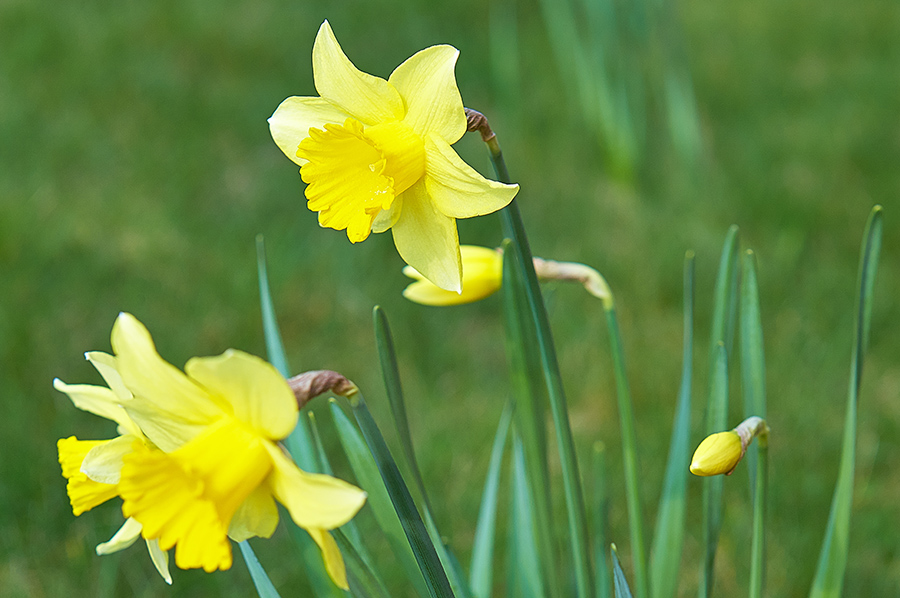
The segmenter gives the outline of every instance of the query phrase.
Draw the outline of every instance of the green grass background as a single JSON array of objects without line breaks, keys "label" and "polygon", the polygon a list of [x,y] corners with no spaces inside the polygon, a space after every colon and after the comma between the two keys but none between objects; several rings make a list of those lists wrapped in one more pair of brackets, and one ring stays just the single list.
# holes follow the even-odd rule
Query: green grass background
[{"label": "green grass background", "polygon": [[[650,119],[646,159],[631,183],[606,176],[600,147],[580,124],[555,66],[536,0],[518,2],[520,79],[501,89],[490,71],[487,2],[366,1],[271,2],[189,0],[40,3],[28,0],[0,0],[0,594],[6,596],[249,596],[254,590],[239,556],[228,573],[176,572],[171,590],[156,576],[142,547],[100,559],[92,548],[117,530],[122,514],[113,503],[74,519],[68,506],[54,448],[59,437],[102,438],[114,435],[112,424],[75,410],[50,381],[100,382],[81,353],[109,347],[108,335],[117,312],[130,310],[150,328],[164,357],[176,364],[234,347],[263,355],[253,236],[266,234],[273,292],[293,369],[335,368],[359,383],[384,428],[389,421],[371,331],[371,307],[382,304],[393,325],[421,467],[435,498],[438,523],[464,561],[468,556],[490,441],[508,391],[498,299],[443,311],[409,304],[399,294],[406,282],[388,234],[353,247],[342,233],[321,229],[305,207],[298,171],[271,142],[265,120],[287,95],[313,95],[310,50],[320,21],[329,18],[347,54],[365,71],[385,76],[407,56],[433,43],[451,43],[462,51],[456,74],[465,103],[488,114],[499,133],[536,255],[585,262],[604,272],[617,296],[635,402],[647,529],[655,514],[680,371],[682,255],[689,248],[698,252],[698,337],[693,426],[697,442],[705,399],[706,346],[714,270],[727,226],[735,222],[759,259],[772,437],[769,587],[773,596],[804,596],[812,578],[835,481],[848,373],[858,247],[865,219],[873,203],[885,205],[885,234],[861,404],[851,554],[844,590],[850,596],[889,596],[900,586],[900,477],[900,312],[900,214],[900,4],[887,0],[685,1],[677,6],[699,109],[704,153],[697,169],[683,169],[658,121]],[[579,447],[606,441],[613,478],[612,538],[629,555],[611,367],[600,304],[575,287],[549,286],[547,292]],[[719,596],[741,595],[749,569],[750,510],[746,474],[726,479],[726,514],[717,568]],[[253,544],[283,596],[301,595],[304,579],[289,537],[280,529],[273,540]],[[693,595],[699,566],[699,484],[692,478],[681,592]],[[459,223],[463,242],[499,244],[499,221],[494,216]],[[488,174],[486,151],[475,137],[457,146],[469,162]],[[314,407],[338,466],[345,472],[323,403]]]}]

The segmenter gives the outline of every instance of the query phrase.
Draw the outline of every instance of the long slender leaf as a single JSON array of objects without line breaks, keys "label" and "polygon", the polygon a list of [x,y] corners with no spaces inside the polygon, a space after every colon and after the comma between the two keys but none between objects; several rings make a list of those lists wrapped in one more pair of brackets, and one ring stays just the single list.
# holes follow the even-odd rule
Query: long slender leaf
[{"label": "long slender leaf", "polygon": [[[349,573],[359,586],[362,591],[358,593],[374,598],[390,598],[391,595],[371,564],[358,550],[360,544],[350,540],[346,534],[340,529],[335,529],[332,533],[349,567]],[[351,592],[357,595],[351,583]]]},{"label": "long slender leaf", "polygon": [[461,598],[469,598],[471,593],[457,560],[443,540],[437,526],[421,473],[416,460],[408,421],[406,408],[392,336],[386,314],[380,307],[376,306],[373,311],[376,345],[384,381],[390,404],[395,425],[401,440],[402,454],[412,474],[414,483],[422,501],[422,516],[426,528],[443,567],[447,573],[453,592]]},{"label": "long slender leaf", "polygon": [[676,593],[683,546],[686,508],[686,494],[688,469],[685,465],[690,459],[690,416],[692,377],[694,258],[693,252],[688,252],[684,264],[684,300],[683,367],[663,487],[659,505],[651,553],[650,572],[650,588],[652,598],[671,598]]},{"label": "long slender leaf", "polygon": [[454,593],[435,546],[418,511],[410,493],[380,431],[369,410],[361,393],[357,392],[350,399],[354,415],[370,452],[374,459],[419,567],[422,572],[430,595],[434,598],[454,598]]},{"label": "long slender leaf", "polygon": [[[264,240],[262,235],[257,235],[256,242],[258,274],[263,330],[269,360],[286,379],[291,375],[276,317],[268,281]],[[290,523],[289,528],[292,537],[300,550],[302,559],[315,594],[318,598],[333,598],[346,595],[331,580],[325,568],[319,548],[306,531]],[[321,468],[309,430],[306,418],[300,417],[296,426],[285,442],[292,457],[301,469],[310,472],[320,472]]]},{"label": "long slender leaf", "polygon": [[247,541],[243,541],[238,544],[251,576],[252,580],[260,598],[280,598],[279,594],[266,573],[262,566],[259,562],[254,552]]},{"label": "long slender leaf", "polygon": [[[350,543],[354,553],[353,558],[349,563],[352,572],[362,581],[363,585],[369,586],[373,582],[383,590],[384,584],[377,574],[374,562],[364,544],[354,520],[350,520],[339,529],[333,531],[336,538],[338,533],[346,537],[346,541]],[[321,440],[314,412],[308,412],[308,418],[319,461],[322,465],[322,473],[333,476],[333,471]],[[376,594],[379,592],[368,591],[369,594]],[[359,561],[358,565],[355,561]],[[353,589],[351,585],[351,593]]]},{"label": "long slender leaf", "polygon": [[513,442],[513,473],[512,477],[513,517],[512,525],[516,530],[514,553],[516,557],[511,574],[516,577],[516,584],[523,598],[541,598],[545,595],[543,589],[547,584],[542,578],[543,569],[539,561],[532,503],[530,497],[528,474],[525,463],[524,452],[521,440],[514,435]]},{"label": "long slender leaf", "polygon": [[[745,418],[756,416],[766,419],[765,366],[764,359],[763,334],[760,311],[756,262],[753,250],[747,250],[743,257],[743,274],[741,283],[740,314],[740,327],[741,385]],[[756,451],[748,451],[745,459],[750,477],[750,488],[755,489]]]},{"label": "long slender leaf", "polygon": [[[703,478],[703,520],[702,524],[704,541],[703,560],[701,567],[700,582],[698,595],[702,598],[711,596],[714,576],[714,563],[721,524],[723,507],[722,498],[724,480],[722,475]],[[724,344],[720,341],[715,348],[711,384],[710,398],[707,406],[706,421],[706,435],[725,430],[727,423],[728,399],[728,375],[727,356]]]},{"label": "long slender leaf", "polygon": [[710,365],[715,362],[716,343],[722,342],[726,349],[726,354],[731,355],[733,343],[737,302],[737,290],[739,270],[739,232],[737,226],[732,225],[728,230],[721,254],[714,293],[713,316],[710,341]]},{"label": "long slender leaf", "polygon": [[875,206],[869,217],[863,239],[859,267],[855,330],[851,361],[851,369],[839,472],[823,543],[810,594],[810,598],[833,598],[841,595],[849,548],[850,519],[852,505],[856,442],[857,410],[864,358],[868,342],[872,304],[872,295],[882,239],[882,206]]},{"label": "long slender leaf", "polygon": [[605,447],[600,441],[594,444],[593,456],[594,488],[591,502],[593,531],[592,538],[593,542],[596,576],[595,580],[596,594],[598,598],[610,598],[611,582],[610,573],[605,559],[609,525],[609,496],[605,455]]},{"label": "long slender leaf", "polygon": [[[515,199],[501,211],[501,221],[505,237],[512,240],[511,249],[515,254],[517,268],[525,283],[525,295],[535,328],[541,362],[547,388],[559,455],[566,509],[568,535],[575,581],[575,595],[579,598],[592,598],[594,590],[585,506],[573,437],[568,415],[567,403],[550,326],[533,263],[533,259],[518,206]],[[511,182],[496,137],[488,141],[491,159],[500,182]]]},{"label": "long slender leaf", "polygon": [[611,544],[611,553],[613,565],[613,571],[615,595],[616,598],[632,598],[632,594],[617,554],[617,550],[615,544]]},{"label": "long slender leaf", "polygon": [[501,416],[493,442],[487,474],[482,497],[472,550],[469,582],[474,598],[490,598],[492,591],[494,564],[493,560],[497,515],[499,487],[503,457],[512,416],[512,406],[508,403]]},{"label": "long slender leaf", "polygon": [[507,239],[504,243],[503,280],[502,292],[504,308],[504,322],[506,334],[506,349],[509,361],[510,377],[515,405],[516,428],[522,440],[532,499],[532,510],[535,520],[539,562],[543,569],[542,577],[547,583],[546,593],[553,598],[557,598],[562,595],[556,563],[556,554],[552,523],[553,519],[550,490],[551,486],[547,454],[546,426],[547,404],[536,330],[525,297],[525,283],[516,262],[516,254],[511,249],[513,242]]},{"label": "long slender leaf", "polygon": [[637,445],[632,402],[624,360],[624,349],[618,325],[614,301],[604,303],[613,360],[617,391],[617,403],[619,409],[627,508],[632,548],[634,579],[637,594],[639,598],[648,596],[646,560],[639,480],[639,469],[637,455]]},{"label": "long slender leaf", "polygon": [[368,494],[367,502],[396,559],[419,596],[427,596],[428,592],[423,575],[419,568],[416,560],[375,461],[359,431],[337,403],[332,400],[330,407],[338,436],[359,484]]},{"label": "long slender leaf", "polygon": [[[747,249],[743,257],[740,308],[740,335],[742,390],[745,417],[756,416],[766,419],[765,369],[764,360],[763,333],[760,312],[756,262],[753,252]],[[745,456],[750,477],[750,487],[753,494],[753,515],[751,549],[750,598],[760,598],[764,595],[766,572],[766,545],[767,477],[768,439],[766,434],[758,438],[756,450],[749,450]]]}]

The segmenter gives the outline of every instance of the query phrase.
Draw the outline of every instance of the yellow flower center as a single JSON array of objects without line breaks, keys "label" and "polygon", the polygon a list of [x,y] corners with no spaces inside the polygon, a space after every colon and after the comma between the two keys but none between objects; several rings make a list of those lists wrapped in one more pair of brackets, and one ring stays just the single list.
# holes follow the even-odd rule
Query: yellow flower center
[{"label": "yellow flower center", "polygon": [[298,145],[297,156],[308,161],[301,168],[301,177],[308,185],[306,192],[309,210],[319,212],[319,225],[339,230],[347,230],[348,237],[353,244],[366,239],[379,212],[390,208],[395,198],[419,180],[425,173],[425,152],[423,139],[409,127],[399,122],[389,122],[366,127],[353,118],[348,118],[343,125],[325,124],[323,129],[311,128],[308,136]]},{"label": "yellow flower center", "polygon": [[134,452],[124,457],[119,491],[123,501],[123,515],[134,518],[142,524],[142,535],[147,539],[158,539],[160,548],[167,550],[176,545],[176,564],[183,569],[202,568],[208,572],[231,568],[232,558],[227,533],[232,516],[249,494],[260,485],[270,472],[272,464],[264,445],[266,441],[233,418],[225,418],[179,449],[169,454],[136,443]]}]

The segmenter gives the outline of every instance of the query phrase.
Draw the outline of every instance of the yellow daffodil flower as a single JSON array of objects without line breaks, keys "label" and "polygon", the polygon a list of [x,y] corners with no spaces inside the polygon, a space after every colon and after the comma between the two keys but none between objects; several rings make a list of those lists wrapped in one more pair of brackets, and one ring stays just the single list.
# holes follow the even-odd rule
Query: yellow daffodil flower
[{"label": "yellow daffodil flower", "polygon": [[403,274],[417,281],[407,286],[403,293],[407,299],[425,305],[442,306],[463,304],[480,300],[489,296],[500,289],[502,278],[502,254],[497,250],[484,247],[464,245],[460,247],[462,263],[462,293],[457,293],[442,289],[427,280],[416,270],[410,266],[403,268]]},{"label": "yellow daffodil flower", "polygon": [[518,191],[518,185],[507,185],[487,180],[462,160],[451,146],[467,131],[466,115],[453,73],[459,50],[447,45],[432,46],[415,54],[394,70],[387,80],[361,72],[347,59],[326,20],[318,31],[313,50],[314,83],[320,97],[288,97],[269,119],[271,134],[279,148],[301,168],[309,209],[318,212],[320,226],[346,231],[351,243],[363,241],[372,232],[391,230],[398,253],[411,266],[438,287],[459,293],[462,288],[462,271],[456,219],[489,214],[507,205]]},{"label": "yellow daffodil flower", "polygon": [[[118,495],[117,485],[119,480],[123,456],[130,451],[135,442],[143,443],[148,441],[120,404],[131,398],[131,394],[123,384],[115,368],[114,357],[100,352],[89,352],[86,357],[105,379],[110,388],[87,385],[68,385],[59,380],[54,380],[54,388],[68,394],[76,407],[116,422],[121,435],[114,439],[99,441],[81,441],[74,437],[58,440],[58,453],[63,475],[67,480],[67,490],[74,515],[79,515]],[[118,532],[108,541],[97,546],[96,550],[99,555],[111,554],[128,547],[140,537],[141,524],[129,518]],[[157,539],[146,540],[147,548],[155,567],[166,582],[172,584],[172,579],[168,567],[168,553],[160,548]]]},{"label": "yellow daffodil flower", "polygon": [[[286,381],[273,367],[259,358],[231,349],[219,356],[190,359],[183,373],[159,357],[148,330],[130,314],[121,314],[113,327],[112,344],[115,354],[106,361],[117,376],[115,384],[106,378],[112,389],[119,384],[131,395],[126,400],[116,391],[118,402],[144,439],[132,434],[130,446],[119,440],[114,489],[106,489],[123,498],[123,514],[137,523],[122,531],[124,543],[140,524],[140,534],[147,540],[157,540],[161,550],[175,549],[175,562],[179,568],[228,569],[233,562],[229,537],[238,542],[255,536],[270,537],[278,522],[276,500],[284,504],[296,524],[306,529],[321,548],[328,572],[339,587],[348,588],[341,554],[328,531],[348,522],[364,504],[365,492],[331,476],[301,472],[277,442],[289,434],[298,420],[298,405]],[[80,469],[92,482],[112,483],[84,463]]]},{"label": "yellow daffodil flower", "polygon": [[698,447],[693,455],[690,467],[691,473],[698,476],[712,476],[722,474],[728,474],[733,471],[745,453],[741,438],[735,431],[729,431],[713,434],[705,438]]}]

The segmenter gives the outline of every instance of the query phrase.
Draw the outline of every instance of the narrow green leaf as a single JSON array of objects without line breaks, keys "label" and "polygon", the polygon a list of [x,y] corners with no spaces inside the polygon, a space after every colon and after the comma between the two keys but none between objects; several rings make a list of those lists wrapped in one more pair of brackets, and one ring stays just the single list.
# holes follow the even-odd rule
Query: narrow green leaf
[{"label": "narrow green leaf", "polygon": [[402,454],[409,469],[412,473],[414,483],[422,501],[422,514],[425,525],[436,551],[447,574],[453,591],[461,598],[467,598],[471,595],[467,582],[455,558],[449,548],[444,542],[435,522],[432,508],[416,458],[409,427],[405,402],[392,336],[386,314],[380,307],[376,306],[373,311],[376,346],[379,357],[383,378],[391,407],[394,423],[401,441]]},{"label": "narrow green leaf", "polygon": [[337,403],[333,399],[330,403],[330,408],[340,441],[359,485],[368,494],[367,503],[388,543],[395,558],[406,573],[418,596],[429,595],[423,575],[419,568],[416,560],[375,461],[359,431]]},{"label": "narrow green leaf", "polygon": [[[513,241],[510,247],[515,256],[517,268],[525,283],[525,294],[529,312],[534,323],[541,362],[547,388],[559,455],[566,509],[568,536],[575,580],[575,597],[580,598],[592,598],[594,589],[586,515],[586,510],[572,432],[569,420],[567,403],[552,335],[538,280],[533,265],[533,259],[517,203],[515,199],[500,212],[504,235]],[[510,179],[497,142],[496,137],[488,142],[491,158],[500,181],[508,183]]]},{"label": "narrow green leaf", "polygon": [[544,381],[535,325],[527,304],[525,284],[516,260],[511,241],[507,239],[503,245],[504,252],[502,293],[504,308],[504,321],[506,336],[506,351],[508,356],[512,394],[515,400],[516,427],[522,440],[532,497],[532,509],[535,519],[537,543],[540,563],[543,568],[542,578],[549,584],[545,590],[551,598],[559,598],[563,593],[556,564],[556,555],[550,492],[551,486],[547,452],[546,428],[547,400],[545,395],[546,385]]},{"label": "narrow green leaf", "polygon": [[624,350],[613,301],[604,304],[611,347],[617,391],[617,402],[619,411],[627,507],[632,550],[634,580],[638,597],[648,596],[646,560],[639,480],[640,475],[637,454],[637,444],[632,403],[624,360]]},{"label": "narrow green leaf", "polygon": [[474,598],[490,598],[492,591],[494,564],[494,541],[496,529],[499,487],[503,456],[512,416],[512,406],[508,403],[501,416],[493,442],[487,474],[482,497],[472,550],[469,582]]},{"label": "narrow green leaf", "polygon": [[[766,419],[765,366],[764,361],[763,333],[760,312],[756,260],[753,251],[748,249],[743,256],[743,274],[741,282],[740,307],[740,344],[742,392],[745,418],[756,416]],[[748,451],[745,459],[750,477],[750,488],[755,489],[756,451]]]},{"label": "narrow green leaf", "polygon": [[454,594],[447,575],[430,536],[407,487],[379,429],[367,407],[361,393],[357,392],[350,399],[354,415],[370,452],[374,459],[419,567],[424,577],[430,595],[435,598],[453,598]]},{"label": "narrow green leaf", "polygon": [[[364,544],[360,533],[356,525],[355,520],[350,520],[339,529],[346,536],[348,540],[353,546],[358,559],[360,559],[365,567],[371,571],[371,573],[362,573],[361,576],[364,580],[374,575],[380,585],[384,585],[375,572],[374,562]],[[308,412],[308,417],[310,428],[316,449],[318,459],[322,466],[322,473],[333,476],[333,470],[323,445],[318,429],[315,416],[313,412]]]},{"label": "narrow green leaf", "polygon": [[605,559],[609,525],[609,498],[605,452],[605,447],[601,441],[594,444],[593,457],[593,469],[594,485],[591,503],[592,508],[593,542],[596,575],[595,584],[597,598],[610,598],[611,584],[610,572]]},{"label": "narrow green leaf", "polygon": [[611,544],[611,552],[613,565],[615,598],[632,598],[632,594],[617,554],[617,550],[615,544]]},{"label": "narrow green leaf", "polygon": [[542,578],[543,569],[539,560],[535,530],[533,507],[530,497],[528,474],[526,467],[522,443],[518,436],[513,436],[512,494],[513,500],[513,520],[511,524],[516,530],[516,543],[514,551],[516,557],[511,574],[517,578],[516,583],[523,598],[541,598],[545,595],[543,589],[547,584]]},{"label": "narrow green leaf", "polygon": [[677,591],[684,536],[686,508],[686,494],[688,470],[686,466],[690,458],[690,414],[692,377],[694,257],[693,252],[687,252],[684,264],[684,295],[683,316],[684,320],[682,374],[665,475],[651,551],[650,576],[651,598],[672,598]]},{"label": "narrow green leaf", "polygon": [[[391,595],[366,556],[360,553],[358,543],[350,540],[346,534],[340,529],[334,529],[332,533],[347,564],[349,572],[361,588],[363,594],[372,598],[389,598]],[[355,593],[351,584],[351,592]]]},{"label": "narrow green leaf", "polygon": [[386,391],[388,396],[394,421],[399,437],[403,455],[414,477],[414,481],[427,504],[427,498],[422,477],[415,456],[396,356],[392,336],[386,315],[380,306],[375,306],[373,312],[376,346]]},{"label": "narrow green leaf", "polygon": [[860,258],[854,339],[852,348],[851,369],[839,472],[822,547],[810,594],[810,598],[833,598],[841,595],[849,548],[850,521],[852,505],[856,442],[857,410],[864,358],[868,342],[871,317],[873,287],[879,259],[882,237],[882,206],[875,206],[869,217],[863,239]]},{"label": "narrow green leaf", "polygon": [[[754,253],[748,249],[743,256],[740,302],[740,354],[741,358],[742,394],[744,406],[744,417],[756,416],[766,419],[765,368],[764,359],[763,334],[760,311],[756,262]],[[756,450],[748,450],[744,460],[747,464],[753,501],[753,514],[751,547],[750,598],[760,598],[764,595],[766,572],[766,557],[765,527],[767,506],[767,435],[757,438]]]},{"label": "narrow green leaf", "polygon": [[730,356],[733,342],[737,304],[738,266],[739,232],[737,226],[732,225],[728,230],[721,254],[714,293],[713,317],[711,329],[710,348],[710,365],[715,362],[716,343],[722,342],[726,349],[726,353]]},{"label": "narrow green leaf", "polygon": [[[276,317],[268,281],[264,237],[258,234],[256,240],[258,275],[263,329],[268,359],[286,379],[291,375]],[[327,573],[318,547],[306,531],[291,523],[288,528],[298,547],[315,595],[320,598],[332,598],[346,595],[331,580]],[[285,441],[290,454],[301,469],[310,472],[321,472],[321,468],[308,426],[306,418],[300,417],[295,428]]]},{"label": "narrow green leaf", "polygon": [[[698,595],[702,598],[711,597],[714,577],[714,562],[721,525],[723,506],[722,499],[724,476],[712,476],[703,479],[703,519],[702,524],[704,544]],[[711,388],[706,417],[706,435],[725,430],[727,423],[728,399],[728,370],[726,350],[723,342],[716,343],[713,359],[713,368],[711,374]]]},{"label": "narrow green leaf", "polygon": [[238,542],[243,558],[246,563],[251,576],[252,580],[260,598],[280,598],[279,594],[266,573],[252,549],[247,541]]}]

